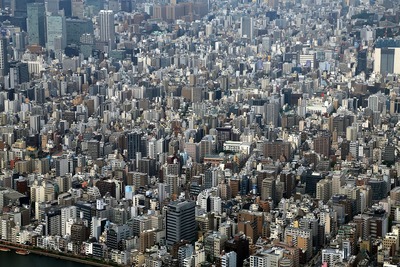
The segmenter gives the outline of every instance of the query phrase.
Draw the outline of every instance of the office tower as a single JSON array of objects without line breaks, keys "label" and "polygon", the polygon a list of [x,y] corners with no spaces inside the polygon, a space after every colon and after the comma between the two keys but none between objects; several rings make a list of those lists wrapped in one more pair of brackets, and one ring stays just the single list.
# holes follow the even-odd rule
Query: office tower
[{"label": "office tower", "polygon": [[368,109],[369,107],[372,111],[376,112],[374,111],[379,111],[381,110],[380,108],[380,104],[379,106],[380,102],[379,95],[375,94],[374,95],[370,95],[368,98]]},{"label": "office tower", "polygon": [[196,230],[195,211],[195,207],[196,203],[187,201],[176,201],[171,203],[167,206],[166,221],[166,241],[167,245],[172,245],[183,240],[192,242],[196,240]]},{"label": "office tower", "polygon": [[46,25],[45,20],[46,22],[45,13],[45,7],[43,3],[29,3],[27,6],[27,21],[28,43],[31,45],[36,45],[45,46],[45,29]]},{"label": "office tower", "polygon": [[22,56],[25,51],[26,47],[26,41],[27,33],[25,32],[17,32],[15,33],[14,33],[12,38],[13,38],[14,57],[15,60],[20,60]]},{"label": "office tower", "polygon": [[46,0],[45,4],[46,10],[47,13],[51,13],[56,14],[59,12],[60,8],[59,4],[59,0]]},{"label": "office tower", "polygon": [[82,19],[84,18],[84,1],[82,0],[71,0],[71,9],[72,17],[76,17]]},{"label": "office tower", "polygon": [[66,21],[66,43],[69,44],[78,44],[81,42],[80,38],[84,35],[89,34],[93,34],[93,24],[91,20],[85,19],[81,19],[67,18]]},{"label": "office tower", "polygon": [[31,115],[30,118],[30,128],[33,133],[38,133],[40,130],[40,119],[41,121],[40,115]]},{"label": "office tower", "polygon": [[357,63],[355,75],[358,75],[363,72],[366,74],[367,74],[367,49],[363,49],[363,50],[358,51],[357,58]]},{"label": "office tower", "polygon": [[107,9],[112,11],[114,12],[118,12],[120,9],[119,5],[119,1],[117,0],[108,0],[108,7]]},{"label": "office tower", "polygon": [[263,148],[264,152],[263,150],[264,157],[269,157],[274,160],[280,159],[281,160],[287,160],[291,159],[292,155],[291,146],[290,142],[288,142],[280,140],[275,140],[277,141],[270,141],[264,142]]},{"label": "office tower", "polygon": [[132,132],[127,134],[127,144],[128,158],[129,160],[136,159],[136,153],[139,152],[140,152],[141,142],[142,133],[139,131],[134,131]]},{"label": "office tower", "polygon": [[272,127],[276,127],[280,126],[279,123],[279,116],[280,108],[278,103],[270,103],[268,104],[267,105],[266,117],[265,120],[267,125],[272,125]]},{"label": "office tower", "polygon": [[64,16],[56,14],[51,15],[47,16],[47,43],[46,45],[47,49],[56,51],[57,50],[61,50],[65,49],[66,45],[66,20]]},{"label": "office tower", "polygon": [[253,18],[247,16],[241,18],[241,27],[240,29],[241,37],[246,37],[251,40],[253,39],[254,35],[254,23]]},{"label": "office tower", "polygon": [[217,132],[217,150],[218,152],[222,152],[223,150],[223,144],[227,141],[231,140],[232,132],[232,127],[230,126],[226,126],[228,127],[220,127],[216,128]]},{"label": "office tower", "polygon": [[26,17],[27,15],[27,0],[11,0],[10,6],[11,10],[11,14],[15,17]]},{"label": "office tower", "polygon": [[115,46],[115,34],[114,19],[114,15],[113,11],[109,10],[101,10],[99,13],[100,36],[100,41],[102,42],[106,42],[110,48],[116,47]]},{"label": "office tower", "polygon": [[0,77],[2,78],[7,75],[9,74],[9,68],[8,55],[7,51],[8,39],[4,37],[3,37],[1,38],[0,39]]},{"label": "office tower", "polygon": [[261,198],[262,200],[266,200],[271,199],[276,203],[275,194],[276,196],[276,186],[275,179],[272,177],[268,177],[264,179],[263,179],[261,187]]},{"label": "office tower", "polygon": [[10,84],[10,88],[14,88],[19,85],[23,83],[29,82],[29,76],[28,65],[27,63],[19,62],[11,62],[10,65],[9,80]]},{"label": "office tower", "polygon": [[331,139],[329,134],[323,134],[323,135],[316,137],[313,142],[314,146],[314,151],[322,156],[327,157],[329,157],[330,153],[330,149]]},{"label": "office tower", "polygon": [[91,157],[91,159],[95,159],[99,158],[100,154],[100,142],[97,140],[91,140],[87,142],[87,155]]},{"label": "office tower", "polygon": [[400,47],[377,47],[376,49],[375,47],[374,60],[374,72],[379,73],[383,75],[392,74],[400,74]]},{"label": "office tower", "polygon": [[16,50],[21,51],[25,51],[26,47],[26,41],[27,33],[25,32],[15,32],[13,35],[13,46]]},{"label": "office tower", "polygon": [[71,8],[71,0],[59,0],[59,9],[62,10],[63,10],[64,15],[67,17],[71,17],[72,13]]},{"label": "office tower", "polygon": [[120,8],[121,6],[121,11],[128,12],[128,13],[132,12],[133,8],[134,8],[134,4],[132,0],[119,0]]},{"label": "office tower", "polygon": [[54,160],[55,162],[56,176],[62,176],[66,175],[69,171],[68,164],[68,159],[66,158],[58,158]]}]

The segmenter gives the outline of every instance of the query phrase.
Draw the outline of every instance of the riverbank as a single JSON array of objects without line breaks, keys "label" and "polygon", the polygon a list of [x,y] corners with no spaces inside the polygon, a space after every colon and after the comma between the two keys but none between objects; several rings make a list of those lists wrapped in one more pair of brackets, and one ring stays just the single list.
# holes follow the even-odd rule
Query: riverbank
[{"label": "riverbank", "polygon": [[18,245],[3,241],[0,241],[0,246],[8,248],[15,250],[19,250],[24,249],[29,250],[31,254],[32,253],[43,256],[50,257],[62,260],[70,261],[88,265],[100,267],[107,267],[112,266],[109,264],[101,263],[92,261],[88,259],[81,258],[80,256],[67,255],[64,253],[59,253],[48,251],[39,250],[29,246],[23,245]]}]

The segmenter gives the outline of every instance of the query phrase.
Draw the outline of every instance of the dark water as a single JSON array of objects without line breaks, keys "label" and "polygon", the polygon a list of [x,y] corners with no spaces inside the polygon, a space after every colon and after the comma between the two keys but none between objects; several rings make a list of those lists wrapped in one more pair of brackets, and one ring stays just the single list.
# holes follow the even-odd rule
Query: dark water
[{"label": "dark water", "polygon": [[43,256],[31,253],[31,254],[25,256],[16,254],[13,250],[9,252],[4,252],[0,251],[0,266],[3,267],[88,267],[92,265],[89,265],[68,261]]}]

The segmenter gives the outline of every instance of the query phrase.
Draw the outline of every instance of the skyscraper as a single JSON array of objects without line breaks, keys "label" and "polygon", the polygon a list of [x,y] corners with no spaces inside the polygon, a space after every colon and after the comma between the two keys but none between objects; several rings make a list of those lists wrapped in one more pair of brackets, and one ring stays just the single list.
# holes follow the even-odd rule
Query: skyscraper
[{"label": "skyscraper", "polygon": [[109,47],[111,48],[115,47],[115,36],[114,19],[114,15],[113,11],[109,10],[101,10],[99,14],[100,35],[100,41],[103,42],[107,42]]},{"label": "skyscraper", "polygon": [[7,55],[7,51],[8,39],[4,37],[0,38],[0,77],[2,78],[7,75],[8,75],[9,71],[9,65]]},{"label": "skyscraper", "polygon": [[400,72],[399,61],[400,63],[400,48],[398,47],[383,47],[381,48],[377,48],[375,49],[374,60],[374,72],[383,74],[384,75],[391,73],[399,74]]},{"label": "skyscraper", "polygon": [[195,210],[195,202],[183,201],[176,201],[170,203],[167,208],[166,219],[166,239],[167,245],[171,245],[178,242],[182,240],[189,241],[194,241],[196,238],[196,233]]},{"label": "skyscraper", "polygon": [[133,131],[135,132],[128,133],[127,138],[127,143],[128,159],[131,160],[136,158],[136,153],[139,152],[140,152],[141,142],[142,133],[138,131]]},{"label": "skyscraper", "polygon": [[241,27],[240,29],[241,37],[247,36],[247,38],[251,40],[253,39],[254,30],[254,26],[253,18],[249,17],[242,17],[241,20]]},{"label": "skyscraper", "polygon": [[66,22],[65,17],[57,14],[53,14],[48,16],[47,17],[47,43],[46,45],[47,49],[56,50],[63,50],[66,46]]},{"label": "skyscraper", "polygon": [[27,0],[11,0],[11,4],[10,2],[11,8],[11,12],[14,17],[26,17],[27,15]]},{"label": "skyscraper", "polygon": [[82,19],[84,18],[84,5],[83,0],[72,0],[71,3],[72,16],[75,17]]},{"label": "skyscraper", "polygon": [[58,13],[59,9],[60,11],[59,0],[46,0],[46,12],[51,13]]},{"label": "skyscraper", "polygon": [[27,6],[27,24],[28,40],[29,44],[34,45],[39,45],[44,46],[45,44],[45,7],[43,3],[29,3]]}]

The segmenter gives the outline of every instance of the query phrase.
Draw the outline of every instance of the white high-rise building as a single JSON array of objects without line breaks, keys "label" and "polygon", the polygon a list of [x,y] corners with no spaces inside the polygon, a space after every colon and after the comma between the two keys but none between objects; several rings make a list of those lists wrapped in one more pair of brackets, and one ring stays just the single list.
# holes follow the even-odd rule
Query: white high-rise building
[{"label": "white high-rise building", "polygon": [[368,102],[368,107],[373,111],[378,111],[379,109],[379,99],[377,95],[371,95],[370,97],[369,95]]},{"label": "white high-rise building", "polygon": [[224,267],[236,267],[237,261],[237,256],[236,252],[232,251],[230,252],[225,254],[221,256],[221,266]]},{"label": "white high-rise building", "polygon": [[100,37],[100,41],[108,43],[110,48],[116,47],[115,46],[115,33],[114,18],[114,14],[112,10],[101,10],[99,14]]},{"label": "white high-rise building", "polygon": [[326,263],[328,267],[334,266],[336,264],[334,263],[342,262],[344,258],[344,253],[342,250],[336,249],[323,249],[322,252],[322,262],[323,264]]},{"label": "white high-rise building", "polygon": [[77,217],[77,210],[76,206],[70,206],[61,209],[61,234],[62,236],[66,235],[67,231],[66,229],[67,227],[67,222],[72,219],[73,220],[75,220]]}]

